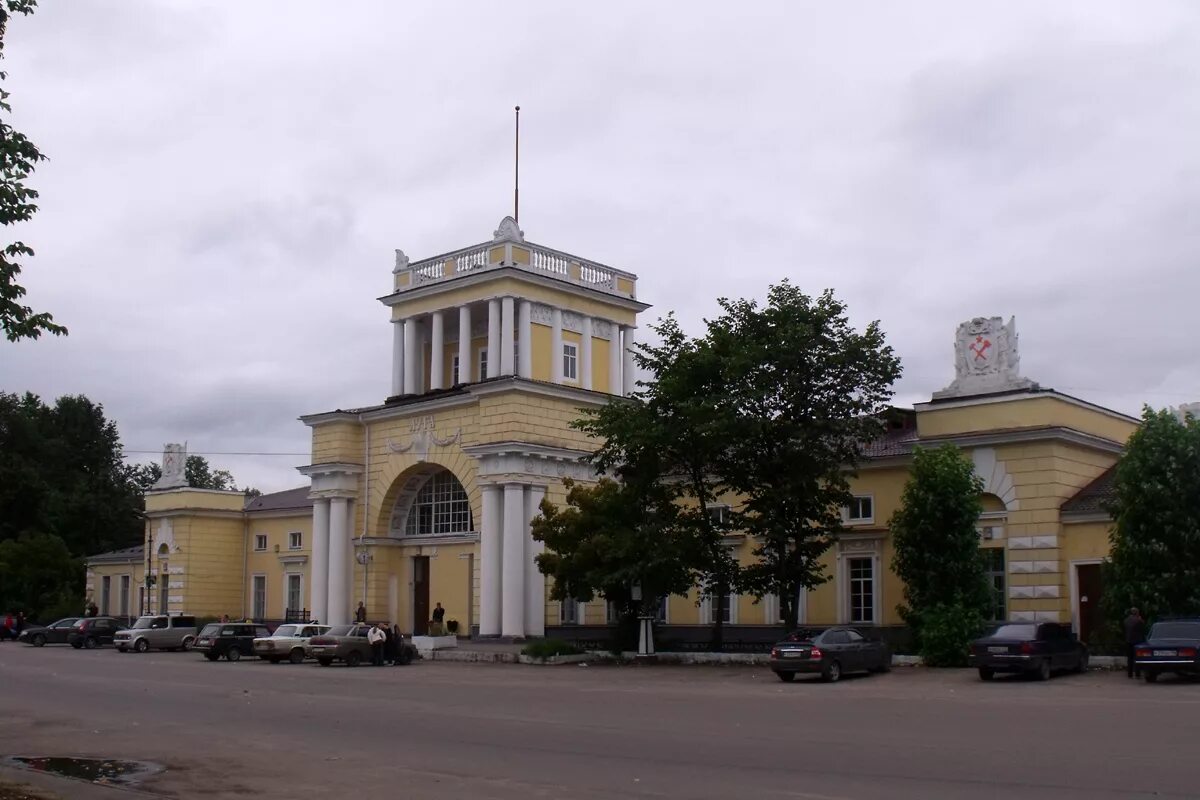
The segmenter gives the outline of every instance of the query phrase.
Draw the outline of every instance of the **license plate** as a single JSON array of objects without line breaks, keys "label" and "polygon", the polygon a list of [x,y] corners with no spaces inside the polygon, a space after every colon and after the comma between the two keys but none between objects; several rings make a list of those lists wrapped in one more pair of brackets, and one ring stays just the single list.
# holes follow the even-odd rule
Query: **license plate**
[{"label": "license plate", "polygon": [[1151,653],[1156,657],[1173,657],[1177,655],[1177,652],[1174,650],[1155,650]]},{"label": "license plate", "polygon": [[988,648],[988,652],[993,653],[1004,653],[1008,652],[1008,648],[1003,646],[992,646]]},{"label": "license plate", "polygon": [[784,651],[783,655],[786,658],[798,658],[803,657],[807,655],[807,653],[803,651],[798,651],[793,650],[789,651]]},{"label": "license plate", "polygon": [[200,639],[198,643],[199,644],[203,646],[211,645],[211,643],[212,643],[210,639],[204,638],[206,639]]}]

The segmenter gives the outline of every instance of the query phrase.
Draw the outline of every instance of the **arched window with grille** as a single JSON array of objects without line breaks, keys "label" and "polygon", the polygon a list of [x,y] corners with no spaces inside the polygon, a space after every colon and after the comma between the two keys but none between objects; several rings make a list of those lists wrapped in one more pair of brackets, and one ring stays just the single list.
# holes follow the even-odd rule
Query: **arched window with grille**
[{"label": "arched window with grille", "polygon": [[450,471],[442,470],[430,476],[421,487],[412,501],[403,530],[405,536],[433,536],[466,533],[473,530],[470,503],[464,487]]}]

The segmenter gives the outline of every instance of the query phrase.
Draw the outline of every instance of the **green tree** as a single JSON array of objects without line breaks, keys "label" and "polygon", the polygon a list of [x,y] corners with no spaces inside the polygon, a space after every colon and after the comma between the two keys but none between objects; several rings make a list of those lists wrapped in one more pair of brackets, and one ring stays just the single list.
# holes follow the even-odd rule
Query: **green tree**
[{"label": "green tree", "polygon": [[[189,487],[205,489],[237,491],[236,482],[229,471],[222,469],[214,470],[205,457],[198,455],[188,455],[185,464],[185,476]],[[153,462],[133,466],[134,479],[144,492],[148,490],[161,478],[161,465]],[[248,487],[242,491],[255,495],[260,494],[257,490]]]},{"label": "green tree", "polygon": [[899,507],[889,521],[894,547],[893,570],[905,584],[904,603],[897,610],[913,632],[921,654],[931,666],[949,666],[965,664],[966,646],[983,624],[991,599],[977,529],[983,485],[970,458],[952,444],[933,449],[917,449]]},{"label": "green tree", "polygon": [[1150,619],[1171,615],[1200,615],[1200,421],[1188,413],[1183,421],[1170,411],[1155,411],[1147,407],[1143,410],[1142,424],[1129,440],[1116,468],[1113,498],[1108,507],[1115,524],[1110,536],[1110,555],[1105,567],[1105,607],[1110,620],[1119,621],[1130,606],[1136,606]]},{"label": "green tree", "polygon": [[798,594],[827,580],[819,561],[842,529],[841,508],[851,503],[850,481],[865,446],[883,433],[882,417],[901,371],[900,363],[876,321],[860,332],[851,325],[846,306],[829,291],[813,299],[786,281],[770,288],[765,306],[746,300],[720,300],[724,314],[710,323],[702,346],[720,376],[718,397],[725,434],[731,434],[720,450],[717,469],[725,484],[745,501],[735,525],[754,537],[756,562],[742,571],[742,588],[758,596],[776,594],[787,625],[796,627]]},{"label": "green tree", "polygon": [[84,579],[82,560],[72,556],[63,540],[56,535],[40,533],[23,535],[19,538],[0,541],[0,609],[23,610],[31,620],[48,620],[48,614],[61,615],[70,612],[78,613],[83,603],[82,591]]},{"label": "green tree", "polygon": [[[26,221],[37,211],[37,191],[28,186],[26,182],[38,163],[46,158],[26,136],[12,127],[6,119],[0,119],[0,150],[3,156],[3,168],[0,172],[0,224],[7,226]],[[18,240],[0,249],[0,326],[8,340],[37,339],[45,332],[58,336],[68,334],[65,327],[55,323],[49,313],[36,313],[21,301],[27,291],[16,281],[22,269],[18,259],[35,255],[31,247]],[[37,0],[4,0],[0,5],[0,60],[2,56],[9,18],[15,14],[27,15],[33,12]],[[0,87],[0,111],[6,116],[11,114],[10,93]],[[0,81],[7,79],[7,73],[0,71]]]}]

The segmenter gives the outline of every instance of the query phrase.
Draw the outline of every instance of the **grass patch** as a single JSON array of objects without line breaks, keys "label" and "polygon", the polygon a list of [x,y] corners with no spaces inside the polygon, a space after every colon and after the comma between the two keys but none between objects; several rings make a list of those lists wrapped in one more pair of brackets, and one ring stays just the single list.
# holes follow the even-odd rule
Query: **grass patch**
[{"label": "grass patch", "polygon": [[568,642],[556,639],[544,639],[528,643],[521,651],[523,655],[535,658],[549,658],[557,656],[582,654],[582,650]]}]

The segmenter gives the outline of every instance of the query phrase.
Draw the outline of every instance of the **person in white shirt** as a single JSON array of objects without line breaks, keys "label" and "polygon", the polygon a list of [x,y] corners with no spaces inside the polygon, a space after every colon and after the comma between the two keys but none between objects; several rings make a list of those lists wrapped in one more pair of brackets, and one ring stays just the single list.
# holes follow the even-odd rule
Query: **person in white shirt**
[{"label": "person in white shirt", "polygon": [[384,645],[386,640],[386,636],[376,622],[368,631],[367,638],[372,650],[372,661],[375,666],[384,666]]}]

